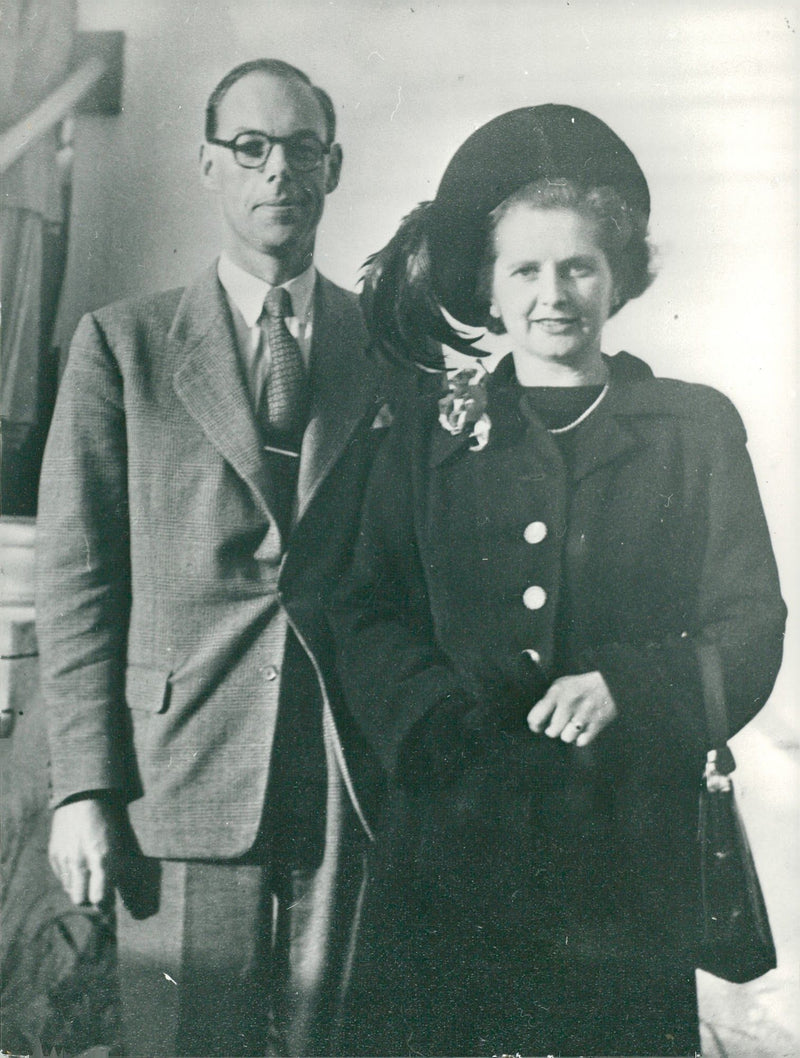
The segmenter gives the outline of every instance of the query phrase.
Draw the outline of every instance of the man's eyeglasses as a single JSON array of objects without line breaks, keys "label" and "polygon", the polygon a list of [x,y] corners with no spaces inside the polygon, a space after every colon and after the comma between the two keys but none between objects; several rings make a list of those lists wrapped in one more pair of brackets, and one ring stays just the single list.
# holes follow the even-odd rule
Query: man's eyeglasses
[{"label": "man's eyeglasses", "polygon": [[248,169],[259,169],[266,163],[275,144],[279,144],[283,146],[287,164],[296,171],[307,172],[315,170],[322,164],[324,157],[330,153],[330,145],[324,145],[313,133],[297,133],[284,137],[274,136],[258,131],[243,131],[230,140],[207,137],[209,143],[224,147],[232,151],[237,164]]}]

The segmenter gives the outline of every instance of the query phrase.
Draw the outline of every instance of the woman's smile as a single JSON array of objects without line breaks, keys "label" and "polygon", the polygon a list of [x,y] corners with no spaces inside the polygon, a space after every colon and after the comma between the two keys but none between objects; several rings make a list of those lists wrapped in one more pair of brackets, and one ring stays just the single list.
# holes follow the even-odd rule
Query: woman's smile
[{"label": "woman's smile", "polygon": [[566,333],[580,324],[579,318],[571,317],[542,317],[530,319],[531,324],[538,326],[543,330],[549,333],[556,334]]}]

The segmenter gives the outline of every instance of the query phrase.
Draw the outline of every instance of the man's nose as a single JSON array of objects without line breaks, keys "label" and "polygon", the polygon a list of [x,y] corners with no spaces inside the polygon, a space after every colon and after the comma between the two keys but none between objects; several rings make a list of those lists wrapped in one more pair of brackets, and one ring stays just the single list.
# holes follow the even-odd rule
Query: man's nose
[{"label": "man's nose", "polygon": [[262,173],[270,182],[275,181],[281,181],[287,179],[291,174],[291,169],[288,163],[284,144],[280,143],[273,143],[266,159],[261,168]]}]

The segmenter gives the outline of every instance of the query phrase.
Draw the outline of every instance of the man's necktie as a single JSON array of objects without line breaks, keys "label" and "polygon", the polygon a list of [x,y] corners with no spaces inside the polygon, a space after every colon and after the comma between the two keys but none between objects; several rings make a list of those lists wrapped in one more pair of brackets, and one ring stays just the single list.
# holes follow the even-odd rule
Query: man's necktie
[{"label": "man's necktie", "polygon": [[290,294],[283,287],[275,287],[269,291],[265,300],[264,313],[267,318],[267,337],[270,355],[270,369],[260,403],[260,414],[267,428],[277,434],[299,438],[307,424],[309,397],[307,376],[299,344],[289,331],[286,322],[286,317],[293,315]]}]

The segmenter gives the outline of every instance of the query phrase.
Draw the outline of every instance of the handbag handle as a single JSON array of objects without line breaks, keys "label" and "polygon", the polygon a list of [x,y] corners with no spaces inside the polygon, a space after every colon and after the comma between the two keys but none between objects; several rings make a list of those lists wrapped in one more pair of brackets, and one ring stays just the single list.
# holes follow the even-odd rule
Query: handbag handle
[{"label": "handbag handle", "polygon": [[717,647],[711,644],[700,644],[697,648],[701,681],[709,733],[714,747],[709,755],[709,763],[718,774],[727,775],[736,768],[735,760],[727,742],[729,730],[722,669]]}]

